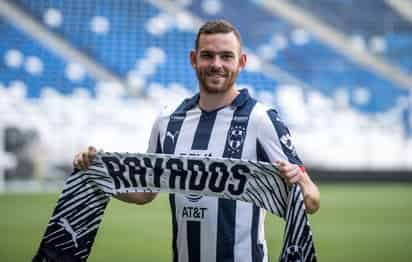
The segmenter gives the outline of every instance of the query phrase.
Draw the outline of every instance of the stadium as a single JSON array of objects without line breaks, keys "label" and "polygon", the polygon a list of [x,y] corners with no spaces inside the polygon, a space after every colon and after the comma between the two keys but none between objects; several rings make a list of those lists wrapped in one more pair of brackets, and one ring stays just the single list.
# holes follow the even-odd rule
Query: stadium
[{"label": "stadium", "polygon": [[[66,177],[70,174],[74,155],[92,145],[109,152],[146,152],[152,123],[165,105],[178,105],[182,99],[198,92],[198,82],[189,60],[189,51],[193,49],[197,30],[206,20],[227,19],[239,29],[248,61],[237,82],[238,88],[247,88],[254,97],[277,109],[291,130],[297,150],[321,192],[321,211],[309,217],[314,236],[318,259],[324,261],[412,261],[412,251],[408,248],[412,238],[412,204],[408,201],[412,195],[412,33],[412,1],[408,0],[175,0],[0,0],[0,198],[1,226],[0,261],[30,261],[38,247]],[[172,261],[170,213],[165,193],[147,207],[133,206],[117,201],[111,201],[88,261]],[[270,261],[278,260],[283,234],[283,221],[269,214],[266,220],[266,238],[268,242]]]}]

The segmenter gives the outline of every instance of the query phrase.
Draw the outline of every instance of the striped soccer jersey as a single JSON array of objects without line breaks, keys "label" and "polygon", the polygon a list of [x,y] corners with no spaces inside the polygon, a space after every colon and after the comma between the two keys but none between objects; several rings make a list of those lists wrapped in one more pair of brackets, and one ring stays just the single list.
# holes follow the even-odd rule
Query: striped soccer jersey
[{"label": "striped soccer jersey", "polygon": [[[242,89],[231,105],[209,112],[202,111],[198,105],[199,94],[185,100],[175,109],[165,109],[157,119],[152,129],[148,152],[182,155],[189,155],[222,157],[273,162],[277,160],[287,160],[292,163],[301,164],[293,145],[289,131],[279,118],[277,112],[258,102],[250,96],[247,90]],[[173,262],[257,262],[268,261],[266,242],[264,236],[264,221],[265,211],[249,203],[238,201],[193,195],[170,194],[169,198],[172,215],[173,245]],[[216,168],[220,173],[224,170]]]}]

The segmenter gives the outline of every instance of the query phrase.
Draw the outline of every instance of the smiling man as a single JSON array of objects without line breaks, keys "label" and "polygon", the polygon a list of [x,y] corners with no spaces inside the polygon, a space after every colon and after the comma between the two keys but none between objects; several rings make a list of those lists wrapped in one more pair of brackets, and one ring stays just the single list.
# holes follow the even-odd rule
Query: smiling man
[{"label": "smiling man", "polygon": [[[197,35],[195,49],[190,52],[190,61],[199,81],[199,93],[185,100],[176,108],[169,108],[160,114],[152,129],[148,152],[156,153],[221,157],[265,161],[277,164],[285,181],[290,184],[299,183],[303,194],[305,207],[308,213],[314,213],[319,209],[320,192],[305,170],[292,142],[288,128],[280,119],[276,111],[260,103],[250,96],[247,90],[237,90],[236,85],[237,76],[244,68],[248,59],[242,51],[242,42],[239,32],[227,21],[219,20],[205,23],[200,29]],[[172,216],[173,245],[173,262],[256,262],[269,261],[264,233],[264,210],[252,204],[238,201],[194,195],[170,194],[169,198]],[[122,195],[118,198],[124,201],[140,204],[148,203],[156,197],[156,193],[135,193]],[[76,155],[74,163],[77,168],[86,168],[97,151],[91,146],[88,151]]]},{"label": "smiling man", "polygon": [[[199,85],[201,97],[211,101],[225,97],[234,97],[238,94],[235,88],[235,83],[238,73],[246,66],[246,55],[241,52],[241,40],[238,31],[231,31],[222,24],[219,28],[219,26],[201,29],[196,40],[196,49],[190,52],[190,60],[193,67],[196,71],[197,77],[199,81]],[[230,31],[225,33],[225,31]]]}]

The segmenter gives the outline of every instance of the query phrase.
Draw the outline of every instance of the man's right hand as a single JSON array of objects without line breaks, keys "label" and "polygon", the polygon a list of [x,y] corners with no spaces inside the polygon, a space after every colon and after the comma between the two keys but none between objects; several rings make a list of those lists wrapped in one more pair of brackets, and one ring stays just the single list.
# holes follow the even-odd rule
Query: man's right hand
[{"label": "man's right hand", "polygon": [[96,155],[97,151],[95,147],[91,146],[89,146],[87,150],[88,151],[81,152],[75,155],[73,162],[74,167],[81,170],[86,170],[89,166],[91,162]]},{"label": "man's right hand", "polygon": [[[116,195],[115,198],[125,202],[138,204],[139,205],[143,205],[148,203],[152,201],[157,195],[157,193],[143,192],[137,192],[135,193],[124,193]],[[75,155],[73,162],[74,167],[81,170],[85,170],[89,167],[91,162],[96,155],[97,151],[95,147],[89,145],[87,151],[81,152]]]}]

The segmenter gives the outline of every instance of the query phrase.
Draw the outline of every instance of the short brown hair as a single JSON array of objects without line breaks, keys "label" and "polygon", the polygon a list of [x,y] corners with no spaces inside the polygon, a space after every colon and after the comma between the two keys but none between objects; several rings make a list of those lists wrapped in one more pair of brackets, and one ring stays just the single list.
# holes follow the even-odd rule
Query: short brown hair
[{"label": "short brown hair", "polygon": [[240,49],[242,49],[242,42],[240,34],[236,28],[229,22],[225,20],[211,20],[213,21],[209,21],[202,25],[197,34],[196,39],[195,45],[195,49],[198,50],[199,44],[199,39],[201,34],[212,34],[225,33],[229,33],[233,32],[238,40],[239,42]]}]

